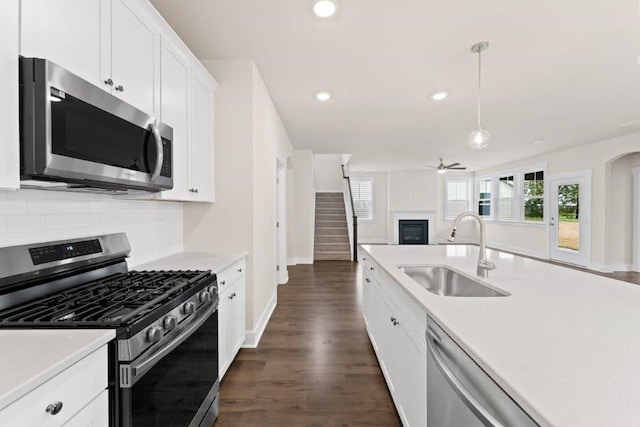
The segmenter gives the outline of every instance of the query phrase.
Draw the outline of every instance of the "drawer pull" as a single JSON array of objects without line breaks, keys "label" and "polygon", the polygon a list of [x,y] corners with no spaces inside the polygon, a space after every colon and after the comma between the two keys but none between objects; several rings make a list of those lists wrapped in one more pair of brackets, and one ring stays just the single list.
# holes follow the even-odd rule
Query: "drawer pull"
[{"label": "drawer pull", "polygon": [[369,280],[371,279],[366,278],[365,277],[365,281],[368,283],[372,282]]},{"label": "drawer pull", "polygon": [[242,273],[242,268],[239,268],[237,271],[240,273]]},{"label": "drawer pull", "polygon": [[225,285],[226,284],[226,280],[225,282],[224,280],[220,282],[221,285]]},{"label": "drawer pull", "polygon": [[60,400],[51,404],[46,407],[46,412],[51,414],[52,415],[57,415],[61,410],[63,406],[63,404]]},{"label": "drawer pull", "polygon": [[370,267],[370,270],[373,271],[374,271],[374,267]]}]

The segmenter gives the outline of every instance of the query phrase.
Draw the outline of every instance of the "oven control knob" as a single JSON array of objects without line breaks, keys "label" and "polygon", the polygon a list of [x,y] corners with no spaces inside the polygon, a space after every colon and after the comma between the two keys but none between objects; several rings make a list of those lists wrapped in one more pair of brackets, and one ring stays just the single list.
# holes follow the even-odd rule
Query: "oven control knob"
[{"label": "oven control knob", "polygon": [[186,302],[183,306],[183,313],[187,315],[190,314],[192,314],[195,310],[195,304],[192,302]]},{"label": "oven control knob", "polygon": [[211,296],[210,292],[206,291],[204,291],[199,294],[199,301],[202,303],[207,302],[211,300]]},{"label": "oven control knob", "polygon": [[166,331],[170,331],[176,328],[177,324],[177,319],[174,315],[169,315],[163,318],[163,327]]},{"label": "oven control knob", "polygon": [[217,288],[214,286],[209,286],[207,289],[208,292],[212,295],[216,294],[217,292]]},{"label": "oven control knob", "polygon": [[152,342],[159,342],[162,337],[162,329],[158,326],[151,326],[147,331],[146,335],[147,341]]}]

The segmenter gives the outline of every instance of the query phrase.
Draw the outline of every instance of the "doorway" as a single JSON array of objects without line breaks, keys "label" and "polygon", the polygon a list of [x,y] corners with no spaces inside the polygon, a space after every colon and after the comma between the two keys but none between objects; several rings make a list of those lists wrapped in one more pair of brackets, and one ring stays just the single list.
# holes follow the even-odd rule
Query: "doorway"
[{"label": "doorway", "polygon": [[591,240],[591,172],[587,171],[569,175],[557,176],[550,179],[549,234],[549,259],[582,266],[587,266],[590,262]]},{"label": "doorway", "polygon": [[287,255],[286,214],[286,168],[278,159],[276,162],[276,217],[275,229],[276,233],[276,272],[277,282],[279,285],[287,283],[288,279],[287,262],[286,263]]},{"label": "doorway", "polygon": [[633,213],[632,217],[633,225],[633,240],[632,249],[633,265],[632,267],[635,272],[640,272],[640,167],[636,167],[632,169],[633,183],[633,194],[632,198],[633,202]]}]

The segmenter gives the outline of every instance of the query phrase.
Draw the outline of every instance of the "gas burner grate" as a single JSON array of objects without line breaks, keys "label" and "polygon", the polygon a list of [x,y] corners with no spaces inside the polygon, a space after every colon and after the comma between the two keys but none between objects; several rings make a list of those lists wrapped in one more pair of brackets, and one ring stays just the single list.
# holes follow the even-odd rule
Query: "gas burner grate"
[{"label": "gas burner grate", "polygon": [[160,306],[169,302],[198,283],[211,273],[199,271],[133,271],[127,273],[108,277],[104,279],[87,283],[37,300],[0,311],[0,324],[17,323],[21,324],[40,323],[88,324],[100,326],[117,326],[132,323]]}]

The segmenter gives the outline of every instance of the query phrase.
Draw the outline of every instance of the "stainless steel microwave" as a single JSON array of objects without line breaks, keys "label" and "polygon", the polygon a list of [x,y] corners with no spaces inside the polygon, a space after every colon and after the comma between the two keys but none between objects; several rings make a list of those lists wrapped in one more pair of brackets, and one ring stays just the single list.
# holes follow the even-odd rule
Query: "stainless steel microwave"
[{"label": "stainless steel microwave", "polygon": [[21,187],[75,190],[122,191],[134,190],[159,191],[173,188],[172,151],[172,128],[57,65],[44,59],[30,58],[20,58],[20,130],[21,152]]}]

